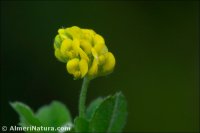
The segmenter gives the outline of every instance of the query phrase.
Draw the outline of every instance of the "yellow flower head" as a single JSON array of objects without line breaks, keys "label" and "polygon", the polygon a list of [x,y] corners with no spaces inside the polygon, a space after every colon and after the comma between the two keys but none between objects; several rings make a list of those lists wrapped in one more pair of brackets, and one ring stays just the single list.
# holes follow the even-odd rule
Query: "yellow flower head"
[{"label": "yellow flower head", "polygon": [[73,75],[75,79],[77,79],[82,78],[86,76],[91,79],[100,76],[106,75],[112,72],[114,68],[115,64],[115,59],[114,55],[110,52],[108,50],[105,44],[105,42],[102,36],[94,32],[93,30],[89,29],[82,29],[76,26],[72,26],[74,27],[66,28],[67,29],[62,28],[58,30],[58,35],[56,35],[54,43],[55,55],[58,60],[62,62],[66,63],[66,67],[68,72]]}]

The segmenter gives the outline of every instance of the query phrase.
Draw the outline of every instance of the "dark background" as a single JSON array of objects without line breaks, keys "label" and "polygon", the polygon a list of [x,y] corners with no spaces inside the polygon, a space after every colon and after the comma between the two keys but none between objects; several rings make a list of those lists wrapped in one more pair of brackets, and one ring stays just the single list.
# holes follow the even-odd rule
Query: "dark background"
[{"label": "dark background", "polygon": [[185,1],[173,2],[168,1],[158,2],[142,2],[134,1],[125,2],[115,1],[105,2],[101,1],[85,2],[55,2],[51,1],[35,2],[18,2],[1,2],[1,101],[0,105],[1,119],[1,125],[16,125],[18,121],[18,116],[8,104],[12,101],[21,101],[31,106],[35,111],[44,104],[48,104],[53,100],[58,100],[67,105],[74,118],[78,112],[78,99],[82,80],[74,81],[71,75],[66,72],[65,64],[58,62],[54,56],[53,41],[58,29],[62,27],[70,27],[74,25],[84,28],[89,28],[93,29],[104,37],[109,50],[115,55],[117,63],[114,73],[106,77],[101,77],[93,80],[89,88],[87,103],[95,98],[99,96],[106,96],[115,92],[121,90],[127,98],[129,114],[127,123],[124,130],[138,132],[195,132],[199,131],[199,101],[198,52],[199,34],[198,30],[199,26],[198,17],[199,3],[194,1],[189,2]]}]

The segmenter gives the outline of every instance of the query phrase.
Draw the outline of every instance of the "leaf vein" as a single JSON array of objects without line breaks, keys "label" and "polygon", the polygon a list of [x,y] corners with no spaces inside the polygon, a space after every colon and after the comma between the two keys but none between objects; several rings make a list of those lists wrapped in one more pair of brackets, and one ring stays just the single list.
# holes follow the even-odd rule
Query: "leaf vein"
[{"label": "leaf vein", "polygon": [[116,116],[117,112],[116,114],[117,111],[119,99],[119,95],[116,95],[116,98],[113,110],[112,113],[113,111],[112,116],[110,120],[109,126],[107,132],[108,133],[109,133],[113,124],[115,120]]}]

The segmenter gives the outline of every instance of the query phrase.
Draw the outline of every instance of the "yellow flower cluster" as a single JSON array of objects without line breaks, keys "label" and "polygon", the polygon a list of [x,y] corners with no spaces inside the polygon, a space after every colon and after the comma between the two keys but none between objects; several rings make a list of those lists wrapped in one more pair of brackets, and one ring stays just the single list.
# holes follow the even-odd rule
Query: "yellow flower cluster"
[{"label": "yellow flower cluster", "polygon": [[73,75],[75,79],[82,78],[86,76],[90,78],[91,79],[100,76],[106,75],[112,72],[114,68],[115,64],[115,59],[112,53],[108,51],[107,46],[106,48],[105,42],[102,36],[94,32],[93,30],[89,29],[83,29],[76,26],[72,26],[74,27],[66,28],[67,29],[62,28],[58,30],[58,34],[55,38],[54,44],[55,54],[56,58],[60,61],[66,63],[66,67],[68,72]]}]

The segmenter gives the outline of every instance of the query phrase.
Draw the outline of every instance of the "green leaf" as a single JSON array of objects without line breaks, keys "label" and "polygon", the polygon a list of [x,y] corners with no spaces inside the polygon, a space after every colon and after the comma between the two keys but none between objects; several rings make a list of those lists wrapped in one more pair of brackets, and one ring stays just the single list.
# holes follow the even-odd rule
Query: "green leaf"
[{"label": "green leaf", "polygon": [[50,105],[47,105],[42,107],[37,111],[36,116],[39,119],[43,126],[54,127],[60,127],[67,124],[67,123],[71,123],[71,116],[68,110],[65,106],[65,105],[57,101],[53,101]]},{"label": "green leaf", "polygon": [[103,100],[104,99],[100,97],[91,102],[86,111],[86,117],[89,121],[91,119],[94,113],[100,104],[101,104]]},{"label": "green leaf", "polygon": [[116,93],[114,96],[110,96],[105,99],[104,100],[96,110],[90,122],[89,128],[90,130],[90,132],[121,132],[125,124],[127,116],[127,104],[125,98],[121,92],[118,92],[120,93]]},{"label": "green leaf", "polygon": [[12,102],[14,103],[10,103],[10,104],[17,113],[19,114],[20,118],[20,125],[23,126],[41,126],[41,124],[38,118],[36,117],[35,116],[32,110],[26,105],[20,102]]},{"label": "green leaf", "polygon": [[89,130],[89,122],[84,118],[80,117],[76,117],[74,121],[75,127],[75,131],[78,132],[88,132]]}]

